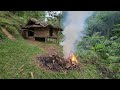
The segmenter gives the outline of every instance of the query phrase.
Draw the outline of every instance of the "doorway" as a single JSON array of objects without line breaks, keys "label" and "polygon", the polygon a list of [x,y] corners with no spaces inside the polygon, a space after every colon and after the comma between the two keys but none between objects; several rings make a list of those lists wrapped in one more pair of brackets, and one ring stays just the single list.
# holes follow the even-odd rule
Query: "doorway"
[{"label": "doorway", "polygon": [[28,31],[28,36],[34,36],[34,32],[32,31]]},{"label": "doorway", "polygon": [[53,29],[51,27],[49,30],[49,36],[53,36]]}]

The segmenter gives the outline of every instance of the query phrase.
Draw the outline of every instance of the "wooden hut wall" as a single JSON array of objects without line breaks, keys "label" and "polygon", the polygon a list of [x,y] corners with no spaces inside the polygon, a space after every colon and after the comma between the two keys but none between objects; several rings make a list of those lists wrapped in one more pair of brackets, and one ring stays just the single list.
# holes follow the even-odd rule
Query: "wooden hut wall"
[{"label": "wooden hut wall", "polygon": [[53,37],[58,37],[58,30],[54,28],[53,29]]},{"label": "wooden hut wall", "polygon": [[22,34],[23,38],[27,39],[28,35],[27,30],[23,30],[25,31],[22,31]]},{"label": "wooden hut wall", "polygon": [[49,36],[49,28],[45,27],[47,28],[35,28],[34,31],[34,37],[45,37]]},{"label": "wooden hut wall", "polygon": [[57,30],[53,30],[53,37],[57,37],[58,35],[58,31]]}]

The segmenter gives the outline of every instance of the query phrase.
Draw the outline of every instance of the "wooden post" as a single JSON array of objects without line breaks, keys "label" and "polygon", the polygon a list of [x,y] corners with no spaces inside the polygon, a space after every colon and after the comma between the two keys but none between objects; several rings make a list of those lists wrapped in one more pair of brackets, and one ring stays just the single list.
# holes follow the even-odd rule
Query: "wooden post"
[{"label": "wooden post", "polygon": [[47,37],[45,37],[45,44],[47,41]]},{"label": "wooden post", "polygon": [[46,37],[46,42],[48,42],[48,38],[50,37]]},{"label": "wooden post", "polygon": [[59,25],[58,36],[58,45],[59,43],[59,39],[60,41],[59,37],[60,33],[60,17],[58,17],[59,21]]},{"label": "wooden post", "polygon": [[26,38],[28,38],[28,30],[24,33],[26,33]]},{"label": "wooden post", "polygon": [[59,36],[60,32],[59,34],[60,31],[58,31],[57,34],[58,34],[57,38],[57,42],[59,45]]}]

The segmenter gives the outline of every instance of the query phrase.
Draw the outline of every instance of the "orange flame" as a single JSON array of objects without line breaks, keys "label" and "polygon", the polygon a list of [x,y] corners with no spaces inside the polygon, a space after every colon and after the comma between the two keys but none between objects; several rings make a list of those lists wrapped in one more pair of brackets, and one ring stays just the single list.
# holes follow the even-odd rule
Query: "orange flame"
[{"label": "orange flame", "polygon": [[71,50],[68,60],[70,60],[71,64],[76,64],[74,65],[78,64],[78,61],[76,57]]},{"label": "orange flame", "polygon": [[71,62],[77,64],[78,62],[78,61],[73,53],[71,57]]}]

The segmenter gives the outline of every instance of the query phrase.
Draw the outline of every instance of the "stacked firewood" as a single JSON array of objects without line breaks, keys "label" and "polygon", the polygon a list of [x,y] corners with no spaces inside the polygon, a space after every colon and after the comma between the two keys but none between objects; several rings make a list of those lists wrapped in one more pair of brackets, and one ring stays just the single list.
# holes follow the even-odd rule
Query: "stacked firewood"
[{"label": "stacked firewood", "polygon": [[76,66],[74,65],[75,66],[72,65],[62,57],[59,56],[59,55],[51,54],[53,55],[45,56],[39,56],[38,59],[39,62],[42,63],[42,67],[43,66],[50,70],[55,71],[60,71],[64,70],[77,69],[78,68],[76,64]]}]

